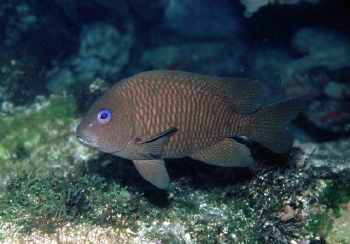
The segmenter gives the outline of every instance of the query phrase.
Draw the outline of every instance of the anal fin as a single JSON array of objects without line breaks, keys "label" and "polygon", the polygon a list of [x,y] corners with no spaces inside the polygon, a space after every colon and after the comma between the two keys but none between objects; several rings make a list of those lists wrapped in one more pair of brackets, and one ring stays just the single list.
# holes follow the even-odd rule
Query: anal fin
[{"label": "anal fin", "polygon": [[243,144],[239,143],[235,140],[230,138],[225,138],[225,139],[209,147],[195,153],[191,155],[191,158],[201,161],[205,163],[218,166],[231,167],[247,167],[253,164],[254,162],[249,149]]},{"label": "anal fin", "polygon": [[143,178],[150,182],[157,187],[161,189],[164,189],[168,187],[170,181],[169,176],[166,169],[164,160],[159,159],[157,160],[134,160],[133,162],[136,168]]}]

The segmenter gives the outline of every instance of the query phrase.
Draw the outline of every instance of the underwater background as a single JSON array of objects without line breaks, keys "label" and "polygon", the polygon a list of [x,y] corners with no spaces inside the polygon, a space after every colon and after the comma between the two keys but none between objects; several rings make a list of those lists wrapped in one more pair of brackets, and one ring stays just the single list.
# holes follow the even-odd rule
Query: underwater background
[{"label": "underwater background", "polygon": [[[0,242],[5,243],[221,243],[288,243],[299,244],[350,243],[350,7],[345,0],[119,0],[1,0],[0,8]],[[81,145],[75,136],[76,127],[93,102],[119,80],[143,71],[160,69],[188,71],[212,76],[235,77],[247,77],[263,81],[273,88],[273,95],[266,103],[272,103],[290,97],[303,97],[308,105],[290,127],[295,139],[293,149],[285,154],[277,154],[256,144],[250,145],[256,164],[254,168],[224,168],[207,165],[187,158],[165,161],[172,182],[168,190],[160,190],[143,179],[130,161],[115,157]]]}]

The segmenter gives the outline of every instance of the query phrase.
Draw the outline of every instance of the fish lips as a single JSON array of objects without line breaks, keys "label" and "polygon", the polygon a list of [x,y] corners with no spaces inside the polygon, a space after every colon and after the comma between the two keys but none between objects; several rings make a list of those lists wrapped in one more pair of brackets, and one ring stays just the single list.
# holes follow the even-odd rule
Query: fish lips
[{"label": "fish lips", "polygon": [[94,143],[91,137],[82,135],[83,134],[77,134],[77,138],[81,144],[82,144],[89,147],[94,147]]},{"label": "fish lips", "polygon": [[124,150],[124,148],[120,150],[115,150],[101,147],[97,145],[96,144],[96,143],[91,137],[84,135],[80,133],[77,133],[77,138],[81,144],[82,144],[89,147],[94,148],[103,152],[110,153],[115,154],[113,153],[118,153]]}]

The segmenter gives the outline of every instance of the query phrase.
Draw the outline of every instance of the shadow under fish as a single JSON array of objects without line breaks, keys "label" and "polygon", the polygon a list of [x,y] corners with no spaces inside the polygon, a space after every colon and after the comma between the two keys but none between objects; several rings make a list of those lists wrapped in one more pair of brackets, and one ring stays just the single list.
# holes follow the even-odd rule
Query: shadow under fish
[{"label": "shadow under fish", "polygon": [[191,73],[175,71],[151,71],[141,73],[125,79],[117,83],[93,104],[85,117],[78,126],[76,131],[78,140],[83,144],[111,154],[132,160],[141,176],[159,188],[164,189],[169,185],[169,176],[165,167],[164,159],[173,158],[190,157],[208,164],[227,167],[244,167],[252,165],[254,161],[247,146],[236,141],[233,137],[245,136],[278,153],[284,153],[291,149],[293,144],[293,139],[286,129],[286,124],[297,117],[304,107],[304,100],[300,98],[293,98],[264,107],[261,107],[271,91],[268,85],[260,81],[235,78],[210,77]]}]

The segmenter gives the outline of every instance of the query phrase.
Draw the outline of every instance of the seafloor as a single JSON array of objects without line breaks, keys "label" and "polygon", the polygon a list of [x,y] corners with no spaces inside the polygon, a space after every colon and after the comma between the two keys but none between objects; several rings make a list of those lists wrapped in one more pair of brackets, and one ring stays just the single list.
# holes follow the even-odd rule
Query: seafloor
[{"label": "seafloor", "polygon": [[[350,235],[350,10],[345,0],[284,0],[278,1],[256,0],[192,0],[128,0],[112,1],[15,0],[0,2],[0,243],[152,243],[156,244],[177,243],[235,243],[350,244]],[[252,168],[226,168],[210,166],[188,158],[165,160],[171,181],[170,189],[160,190],[144,180],[130,161],[108,155],[82,145],[76,138],[75,129],[91,104],[113,84],[138,72],[157,69],[190,71],[212,76],[245,77],[261,80],[272,87],[273,93],[267,104],[289,97],[303,97],[308,105],[290,127],[295,139],[293,149],[284,154],[277,154],[245,138],[256,163]]]}]

